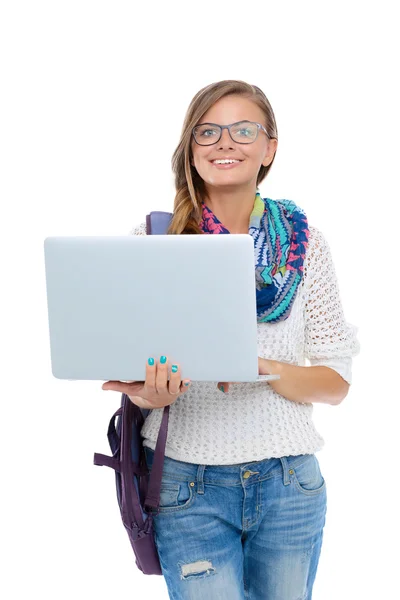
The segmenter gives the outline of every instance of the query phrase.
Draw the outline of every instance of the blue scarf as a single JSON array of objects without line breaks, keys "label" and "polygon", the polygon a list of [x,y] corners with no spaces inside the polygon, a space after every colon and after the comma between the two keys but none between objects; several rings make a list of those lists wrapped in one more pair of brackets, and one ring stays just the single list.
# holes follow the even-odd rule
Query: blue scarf
[{"label": "blue scarf", "polygon": [[[253,237],[254,245],[257,315],[257,322],[276,322],[284,320],[289,317],[299,284],[303,275],[303,265],[308,242],[309,232],[307,218],[305,212],[291,200],[274,200],[267,198],[262,198],[257,187],[253,211],[250,216],[249,227],[249,234]],[[203,201],[203,215],[199,226],[205,234],[226,234],[230,233]]]}]

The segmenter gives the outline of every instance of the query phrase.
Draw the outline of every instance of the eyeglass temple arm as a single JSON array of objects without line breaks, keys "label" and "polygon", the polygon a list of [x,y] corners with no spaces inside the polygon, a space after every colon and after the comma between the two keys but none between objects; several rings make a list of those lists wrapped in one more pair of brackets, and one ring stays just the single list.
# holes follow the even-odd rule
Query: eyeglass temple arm
[{"label": "eyeglass temple arm", "polygon": [[265,127],[261,124],[257,123],[258,127],[262,129],[266,134],[269,139],[273,139],[269,134]]}]

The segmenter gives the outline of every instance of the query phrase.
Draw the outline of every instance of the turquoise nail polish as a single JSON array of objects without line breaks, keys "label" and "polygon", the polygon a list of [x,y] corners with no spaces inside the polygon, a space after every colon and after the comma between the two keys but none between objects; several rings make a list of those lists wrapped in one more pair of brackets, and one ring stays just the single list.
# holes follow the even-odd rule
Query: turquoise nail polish
[{"label": "turquoise nail polish", "polygon": [[223,392],[224,392],[224,386],[222,385],[220,385],[219,389]]},{"label": "turquoise nail polish", "polygon": [[165,364],[167,359],[166,356],[161,356],[160,358],[160,362],[161,364]]},{"label": "turquoise nail polish", "polygon": [[149,358],[148,360],[148,364],[151,366],[155,365],[154,364],[154,358]]},{"label": "turquoise nail polish", "polygon": [[176,373],[178,369],[178,366],[176,365],[172,365],[171,369],[173,373]]}]

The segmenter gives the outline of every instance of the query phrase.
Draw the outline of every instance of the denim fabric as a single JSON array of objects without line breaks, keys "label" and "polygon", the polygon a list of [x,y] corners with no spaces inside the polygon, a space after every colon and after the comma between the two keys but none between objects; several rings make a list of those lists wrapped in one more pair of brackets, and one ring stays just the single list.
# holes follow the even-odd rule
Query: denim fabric
[{"label": "denim fabric", "polygon": [[[160,498],[160,512],[154,515],[154,528],[155,540],[170,600],[310,600],[321,550],[327,505],[325,481],[315,454],[302,454],[233,465],[203,465],[184,462],[165,457]],[[151,471],[154,455],[153,450],[145,446],[147,464]]]}]

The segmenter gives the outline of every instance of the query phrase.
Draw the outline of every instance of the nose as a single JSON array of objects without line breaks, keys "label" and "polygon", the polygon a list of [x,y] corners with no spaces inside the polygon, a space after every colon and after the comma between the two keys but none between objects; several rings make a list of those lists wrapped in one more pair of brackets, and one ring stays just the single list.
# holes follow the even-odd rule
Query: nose
[{"label": "nose", "polygon": [[230,136],[228,129],[224,129],[223,128],[221,137],[217,145],[220,149],[228,147],[230,148],[234,148],[234,143],[231,137]]}]

